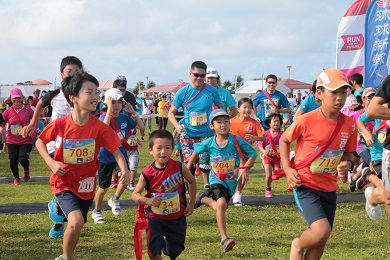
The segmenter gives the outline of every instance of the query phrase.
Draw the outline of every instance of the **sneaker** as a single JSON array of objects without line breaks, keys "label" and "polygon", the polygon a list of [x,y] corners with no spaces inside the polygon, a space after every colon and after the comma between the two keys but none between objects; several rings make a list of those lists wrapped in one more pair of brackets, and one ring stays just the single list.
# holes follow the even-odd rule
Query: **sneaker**
[{"label": "sneaker", "polygon": [[356,181],[356,185],[359,190],[361,190],[365,185],[369,183],[368,178],[371,173],[370,169],[368,168],[370,167],[367,167],[363,169],[361,177]]},{"label": "sneaker", "polygon": [[209,189],[204,189],[200,191],[198,196],[195,201],[194,208],[194,209],[198,208],[202,205],[205,205],[201,202],[202,198],[210,196],[209,195]]},{"label": "sneaker", "polygon": [[53,260],[62,260],[62,258],[63,260],[62,255],[59,256]]},{"label": "sneaker", "polygon": [[49,237],[51,238],[55,238],[62,237],[64,232],[64,223],[58,222],[60,223],[54,223],[49,232]]},{"label": "sneaker", "polygon": [[30,180],[30,173],[29,175],[30,171],[28,170],[26,171],[24,171],[24,181],[27,182]]},{"label": "sneaker", "polygon": [[356,189],[356,180],[352,179],[352,176],[351,179],[349,186],[351,192],[354,192]]},{"label": "sneaker", "polygon": [[113,214],[117,216],[121,215],[122,211],[120,207],[120,205],[119,200],[113,200],[111,197],[110,200],[109,199],[108,204],[111,208]]},{"label": "sneaker", "polygon": [[366,212],[367,214],[372,220],[377,221],[381,219],[382,215],[382,210],[379,204],[375,206],[370,205],[369,201],[368,200],[369,196],[371,195],[375,188],[371,186],[367,188],[366,188],[364,193],[366,198]]},{"label": "sneaker", "polygon": [[226,252],[231,251],[235,245],[235,241],[233,239],[229,238],[225,238],[221,243],[222,247],[223,247],[223,251]]},{"label": "sneaker", "polygon": [[237,192],[233,195],[233,204],[236,206],[242,206],[242,194]]},{"label": "sneaker", "polygon": [[117,188],[117,179],[113,179],[112,178],[110,187],[113,188]]},{"label": "sneaker", "polygon": [[204,184],[204,189],[210,189],[210,184]]},{"label": "sneaker", "polygon": [[135,189],[135,185],[134,182],[130,182],[128,186],[127,187],[128,190],[133,191]]},{"label": "sneaker", "polygon": [[92,217],[94,221],[94,223],[99,224],[103,224],[104,222],[104,217],[101,211],[97,211],[93,210],[92,215]]},{"label": "sneaker", "polygon": [[266,190],[265,192],[265,196],[266,198],[270,198],[273,197],[272,190]]},{"label": "sneaker", "polygon": [[20,178],[14,178],[14,185],[19,185],[20,183]]}]

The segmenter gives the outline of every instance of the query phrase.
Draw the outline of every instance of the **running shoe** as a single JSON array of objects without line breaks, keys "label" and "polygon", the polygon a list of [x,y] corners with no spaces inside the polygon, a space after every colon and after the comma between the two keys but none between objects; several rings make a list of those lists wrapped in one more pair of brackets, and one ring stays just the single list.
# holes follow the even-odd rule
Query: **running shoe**
[{"label": "running shoe", "polygon": [[14,185],[19,185],[20,183],[20,178],[14,178]]},{"label": "running shoe", "polygon": [[54,223],[49,232],[49,237],[53,238],[62,237],[64,232],[64,219],[62,214],[58,214],[58,209],[57,204],[54,198],[48,203],[49,215],[50,220],[54,222]]},{"label": "running shoe", "polygon": [[381,219],[382,215],[382,210],[379,204],[375,206],[373,206],[369,203],[368,199],[374,190],[375,188],[371,186],[367,188],[366,188],[364,193],[366,198],[366,212],[367,214],[372,220],[377,221]]},{"label": "running shoe", "polygon": [[62,260],[62,258],[63,260],[62,255],[59,256],[53,260]]},{"label": "running shoe", "polygon": [[113,200],[113,198],[111,197],[108,202],[108,204],[111,208],[112,212],[115,216],[117,216],[121,215],[122,211],[120,207],[120,205],[119,200]]},{"label": "running shoe", "polygon": [[133,191],[135,189],[135,185],[134,182],[130,182],[128,186],[127,187],[128,190]]},{"label": "running shoe", "polygon": [[55,238],[62,237],[64,232],[64,223],[54,223],[51,228],[49,232],[49,237],[51,238]]},{"label": "running shoe", "polygon": [[349,187],[351,192],[354,192],[356,189],[356,181],[353,176],[354,175],[352,171],[349,176],[350,176],[350,182]]},{"label": "running shoe", "polygon": [[205,205],[201,202],[202,198],[210,196],[209,195],[209,189],[204,189],[200,191],[198,196],[195,201],[194,207],[195,209],[200,207],[201,205]]},{"label": "running shoe", "polygon": [[362,172],[362,174],[360,178],[356,181],[356,185],[359,190],[361,190],[365,185],[369,183],[369,181],[368,179],[371,173],[370,169],[368,168],[370,167],[365,167]]},{"label": "running shoe", "polygon": [[27,182],[30,180],[30,171],[28,170],[26,171],[24,171],[24,181]]},{"label": "running shoe", "polygon": [[228,252],[232,250],[235,245],[235,241],[233,239],[229,238],[225,238],[221,243],[222,247],[224,252]]},{"label": "running shoe", "polygon": [[210,184],[204,184],[204,189],[210,189]]},{"label": "running shoe", "polygon": [[265,196],[266,198],[270,198],[274,196],[273,195],[272,190],[266,190],[265,192]]},{"label": "running shoe", "polygon": [[97,211],[93,210],[92,215],[92,217],[94,221],[94,223],[99,224],[103,224],[104,222],[104,217],[101,211]]},{"label": "running shoe", "polygon": [[235,194],[233,196],[233,204],[236,206],[242,206],[242,194],[237,192],[235,192]]}]

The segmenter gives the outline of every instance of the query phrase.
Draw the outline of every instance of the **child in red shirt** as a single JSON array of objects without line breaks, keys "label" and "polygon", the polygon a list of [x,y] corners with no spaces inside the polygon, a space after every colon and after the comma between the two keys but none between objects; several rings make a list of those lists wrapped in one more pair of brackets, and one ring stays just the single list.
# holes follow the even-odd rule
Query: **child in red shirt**
[{"label": "child in red shirt", "polygon": [[[50,179],[50,185],[59,209],[67,220],[68,225],[63,238],[63,254],[55,259],[73,259],[74,251],[79,239],[83,225],[87,220],[87,215],[89,208],[92,204],[95,192],[96,182],[96,173],[98,166],[97,156],[101,146],[112,152],[121,169],[122,175],[120,181],[127,185],[129,181],[129,173],[125,159],[119,150],[120,142],[115,133],[111,128],[90,114],[95,110],[98,99],[97,88],[99,84],[95,77],[85,72],[79,71],[64,79],[62,83],[62,89],[67,100],[74,109],[70,115],[58,119],[52,122],[44,129],[36,143],[36,147],[43,158],[52,171]],[[49,155],[46,144],[55,140],[55,146],[54,159]]]},{"label": "child in red shirt", "polygon": [[[347,98],[347,88],[351,88],[344,73],[336,69],[326,69],[318,76],[316,93],[322,102],[319,108],[303,115],[293,122],[279,140],[282,164],[286,174],[288,183],[293,189],[296,204],[307,222],[309,227],[300,236],[292,241],[290,255],[290,259],[320,259],[324,251],[326,243],[330,236],[333,224],[336,209],[337,199],[336,190],[338,189],[337,176],[343,177],[347,175],[350,169],[354,166],[352,162],[352,152],[356,149],[357,135],[357,128],[353,118],[344,115],[340,112]],[[296,155],[292,166],[290,162],[290,144],[297,139]],[[317,153],[317,157],[311,160],[306,159],[312,155]],[[318,154],[318,150],[323,152]]]}]

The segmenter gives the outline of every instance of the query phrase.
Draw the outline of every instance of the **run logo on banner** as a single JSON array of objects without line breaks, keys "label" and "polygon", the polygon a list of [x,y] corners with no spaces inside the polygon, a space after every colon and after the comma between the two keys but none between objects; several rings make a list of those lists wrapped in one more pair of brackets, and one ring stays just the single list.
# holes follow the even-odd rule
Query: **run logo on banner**
[{"label": "run logo on banner", "polygon": [[349,8],[341,20],[339,24],[337,36],[336,57],[336,67],[344,72],[348,78],[355,73],[363,74],[364,70],[364,35],[365,17],[367,9],[370,4],[370,0],[356,0]]},{"label": "run logo on banner", "polygon": [[371,3],[367,11],[366,17],[365,36],[366,34],[365,55],[365,86],[375,87],[376,88],[380,86],[390,71],[389,47],[390,25],[390,0],[373,0]]}]

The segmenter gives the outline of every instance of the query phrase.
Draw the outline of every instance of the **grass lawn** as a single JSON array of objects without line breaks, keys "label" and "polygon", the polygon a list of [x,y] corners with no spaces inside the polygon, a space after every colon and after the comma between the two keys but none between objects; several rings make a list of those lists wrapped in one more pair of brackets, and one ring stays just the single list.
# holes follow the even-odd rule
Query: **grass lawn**
[{"label": "grass lawn", "polygon": [[[227,211],[228,221],[228,234],[237,241],[236,247],[229,253],[223,253],[220,244],[220,239],[213,210],[208,207],[202,207],[196,210],[193,215],[188,218],[186,249],[178,259],[288,259],[291,240],[300,234],[306,228],[306,224],[295,205],[272,205],[260,207],[256,206],[229,207]],[[365,215],[364,203],[340,203],[337,210],[334,229],[322,259],[390,259],[389,237],[390,231],[390,220],[385,213],[383,219],[377,222],[372,221]],[[51,224],[46,212],[41,214],[0,214],[0,259],[55,259],[62,251],[62,239],[49,239],[48,234]],[[118,217],[113,216],[109,210],[104,212],[106,223],[101,225],[94,224],[90,213],[88,221],[84,227],[80,241],[76,249],[75,259],[135,259],[133,248],[133,229],[135,221],[135,209],[123,210],[122,216]],[[23,183],[17,187],[10,183],[0,183],[0,204],[31,202],[48,202],[52,197],[48,182]],[[251,179],[244,191],[244,195],[264,195],[264,174],[251,174]],[[49,176],[49,169],[35,150],[31,156],[31,175],[36,176]],[[11,177],[8,158],[7,154],[0,154],[0,177]],[[152,158],[146,150],[147,142],[143,142],[144,146],[140,150],[140,171],[148,164],[152,162]],[[285,178],[273,183],[274,195],[291,194],[285,190],[286,185]],[[348,185],[340,183],[340,192],[348,192]],[[125,191],[121,199],[130,199],[131,192]],[[259,170],[261,166],[258,160],[253,168]],[[198,190],[203,186],[201,177],[198,181]],[[109,190],[106,200],[113,194],[113,190]],[[145,250],[144,259],[148,259]]]}]

